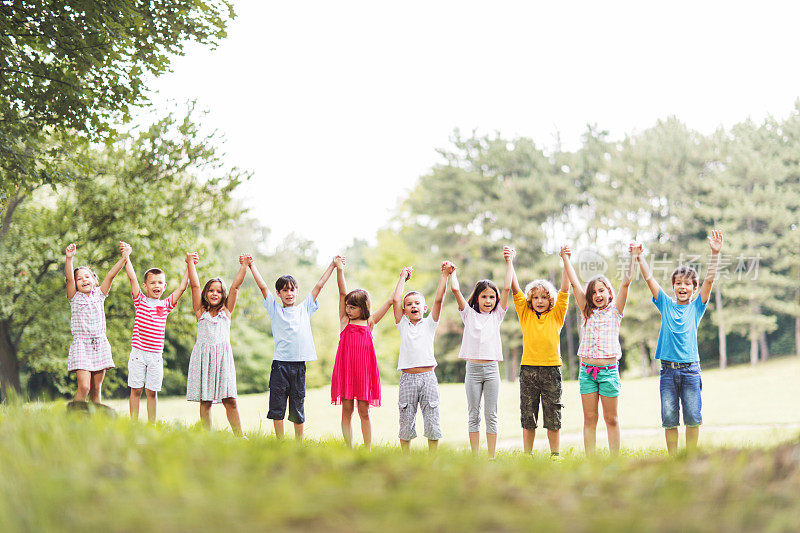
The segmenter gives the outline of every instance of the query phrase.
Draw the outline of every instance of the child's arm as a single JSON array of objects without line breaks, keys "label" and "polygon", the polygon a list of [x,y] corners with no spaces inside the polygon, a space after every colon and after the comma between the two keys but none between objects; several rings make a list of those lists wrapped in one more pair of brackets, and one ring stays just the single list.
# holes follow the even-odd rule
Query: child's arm
[{"label": "child's arm", "polygon": [[257,285],[261,291],[263,298],[266,299],[269,291],[268,287],[264,281],[255,264],[253,256],[246,255],[244,262],[248,264],[250,270]]},{"label": "child's arm", "polygon": [[630,259],[627,271],[625,273],[616,298],[616,306],[620,314],[624,314],[624,310],[627,300],[629,287],[632,280],[632,274],[636,257],[640,253],[638,244],[634,243],[629,246],[630,252]]},{"label": "child's arm", "polygon": [[582,309],[585,307],[586,300],[585,293],[581,285],[570,259],[571,255],[571,249],[567,246],[562,246],[560,253],[564,266],[564,270],[572,286],[574,295],[575,295],[577,305]]},{"label": "child's arm", "polygon": [[317,283],[313,288],[311,292],[312,298],[315,302],[317,298],[322,289],[332,274],[335,268],[335,261],[337,257],[343,257],[338,255],[333,259],[324,272],[320,279]]},{"label": "child's arm", "polygon": [[65,266],[66,288],[68,298],[70,299],[76,294],[76,284],[74,276],[73,260],[76,250],[76,245],[72,243],[65,248]]},{"label": "child's arm", "polygon": [[707,273],[700,290],[700,297],[703,304],[708,303],[720,260],[720,253],[723,243],[723,236],[722,231],[716,230],[712,230],[712,234],[708,237],[709,243],[712,253]]},{"label": "child's arm", "polygon": [[[559,288],[560,292],[567,293],[569,292],[569,288],[570,284],[567,272],[565,266],[562,270],[562,275],[561,284]],[[570,249],[566,246],[562,246],[560,250],[559,255],[564,251]]]},{"label": "child's arm", "polygon": [[410,279],[413,271],[412,267],[405,267],[401,272],[394,292],[392,296],[392,304],[396,324],[399,323],[403,316],[403,303],[402,301],[404,288],[406,281]]},{"label": "child's arm", "polygon": [[503,310],[506,311],[508,306],[508,296],[515,282],[517,286],[517,292],[519,292],[519,287],[513,265],[513,259],[515,258],[516,252],[513,248],[506,246],[504,248],[504,259],[506,263],[506,270],[503,289],[500,298],[500,305]]},{"label": "child's arm", "polygon": [[504,258],[507,263],[507,275],[508,273],[508,268],[510,268],[512,279],[511,286],[511,290],[513,294],[521,293],[521,288],[519,284],[516,272],[513,265],[513,261],[516,255],[516,251],[512,248],[504,245],[504,250],[503,252]]},{"label": "child's arm", "polygon": [[451,279],[451,290],[455,297],[460,312],[463,311],[468,304],[460,290],[460,284],[457,277],[456,267],[451,261],[447,261],[444,263],[448,266],[443,266],[443,271],[449,275]]},{"label": "child's arm", "polygon": [[[636,256],[642,275],[648,286],[654,299],[658,298],[660,290],[660,286],[656,280],[654,279],[647,263],[644,257],[642,243],[635,246],[638,250]],[[633,253],[633,248],[631,248],[631,252]]]},{"label": "child's arm", "polygon": [[239,290],[243,282],[248,269],[247,265],[240,260],[240,267],[233,281],[229,290],[225,305],[229,313],[233,313],[238,295]]},{"label": "child's arm", "polygon": [[130,256],[132,249],[130,245],[121,241],[120,245],[121,253],[125,250],[127,250],[128,258],[125,265],[125,269],[131,286],[131,291],[133,298],[137,298],[140,292],[140,288],[139,286],[137,277],[131,261]]},{"label": "child's arm", "polygon": [[445,268],[445,263],[443,263],[441,277],[437,289],[431,314],[431,316],[434,322],[438,322],[445,295],[448,280],[449,276]]},{"label": "child's arm", "polygon": [[198,276],[195,265],[197,264],[199,259],[197,252],[188,252],[186,256],[187,269],[189,284],[191,288],[193,310],[198,320],[202,312],[201,290]]},{"label": "child's arm", "polygon": [[350,322],[346,314],[345,305],[345,301],[347,293],[347,289],[344,274],[344,269],[345,261],[344,257],[338,256],[334,257],[334,262],[337,273],[337,284],[339,292],[339,306],[340,330],[343,330],[345,326]]},{"label": "child's arm", "polygon": [[171,297],[173,306],[178,304],[177,303],[182,295],[185,291],[188,285],[188,267],[187,270],[182,277],[179,287],[172,293]]},{"label": "child's arm", "polygon": [[108,295],[113,281],[116,276],[125,266],[128,263],[130,250],[127,247],[123,252],[121,248],[121,257],[109,271],[103,280],[100,286],[100,289],[103,294]]},{"label": "child's arm", "polygon": [[389,309],[393,307],[393,297],[390,297],[387,301],[382,304],[376,311],[371,314],[369,322],[373,328],[385,315]]}]

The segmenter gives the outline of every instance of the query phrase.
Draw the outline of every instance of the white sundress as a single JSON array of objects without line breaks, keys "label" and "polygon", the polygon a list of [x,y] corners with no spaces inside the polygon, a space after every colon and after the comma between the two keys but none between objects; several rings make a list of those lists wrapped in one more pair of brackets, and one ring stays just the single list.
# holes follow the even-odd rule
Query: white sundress
[{"label": "white sundress", "polygon": [[68,360],[68,372],[77,370],[99,371],[115,367],[112,356],[111,347],[106,335],[106,323],[104,311],[104,302],[107,296],[103,293],[99,287],[95,287],[89,294],[78,291],[69,300],[71,312],[71,330],[73,339],[69,349]]},{"label": "white sundress", "polygon": [[224,310],[220,310],[216,316],[211,316],[206,310],[198,320],[198,330],[196,343],[192,351],[190,359],[187,380],[187,392],[186,397],[188,401],[210,401],[214,403],[220,403],[223,398],[237,398],[236,375],[230,340],[230,318]]}]

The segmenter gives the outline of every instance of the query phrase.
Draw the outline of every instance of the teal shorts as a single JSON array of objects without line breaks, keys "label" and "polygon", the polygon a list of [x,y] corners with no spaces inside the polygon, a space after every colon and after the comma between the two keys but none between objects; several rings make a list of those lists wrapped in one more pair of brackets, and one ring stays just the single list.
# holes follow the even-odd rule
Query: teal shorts
[{"label": "teal shorts", "polygon": [[589,394],[599,392],[600,396],[615,397],[619,396],[621,389],[621,383],[617,363],[612,367],[595,367],[581,362],[579,374],[579,386],[581,394]]}]

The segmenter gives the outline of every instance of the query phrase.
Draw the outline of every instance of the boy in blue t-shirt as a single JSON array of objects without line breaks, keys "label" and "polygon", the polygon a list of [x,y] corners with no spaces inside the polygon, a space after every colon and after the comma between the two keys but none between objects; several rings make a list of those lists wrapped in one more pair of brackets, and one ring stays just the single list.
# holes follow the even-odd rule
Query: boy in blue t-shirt
[{"label": "boy in blue t-shirt", "polygon": [[674,301],[666,295],[652,275],[642,253],[637,258],[643,276],[651,291],[654,303],[661,315],[661,324],[655,357],[661,360],[660,388],[662,425],[665,430],[667,450],[672,456],[677,452],[678,441],[679,411],[683,411],[683,420],[686,427],[686,442],[687,452],[696,449],[699,433],[699,427],[702,423],[701,408],[702,381],[700,371],[697,330],[708,303],[720,259],[719,255],[723,242],[722,231],[713,230],[708,238],[711,251],[711,258],[706,276],[702,284],[697,298],[691,299],[698,287],[698,273],[693,267],[679,266],[672,274],[672,286],[675,297]]}]

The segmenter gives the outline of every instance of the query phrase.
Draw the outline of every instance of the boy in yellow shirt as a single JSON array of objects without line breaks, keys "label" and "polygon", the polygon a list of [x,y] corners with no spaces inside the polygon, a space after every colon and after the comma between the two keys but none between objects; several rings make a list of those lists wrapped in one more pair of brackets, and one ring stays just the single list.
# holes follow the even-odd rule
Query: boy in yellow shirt
[{"label": "boy in yellow shirt", "polygon": [[[559,431],[561,427],[561,409],[562,383],[560,347],[560,333],[565,321],[569,295],[569,280],[564,272],[558,294],[550,281],[541,279],[530,282],[523,293],[514,270],[512,286],[513,299],[523,334],[523,352],[520,370],[520,404],[524,451],[528,454],[532,451],[538,419],[540,399],[542,404],[543,425],[546,429],[552,457],[559,455]],[[508,249],[503,252],[509,254],[513,260],[515,253],[513,249]]]}]

